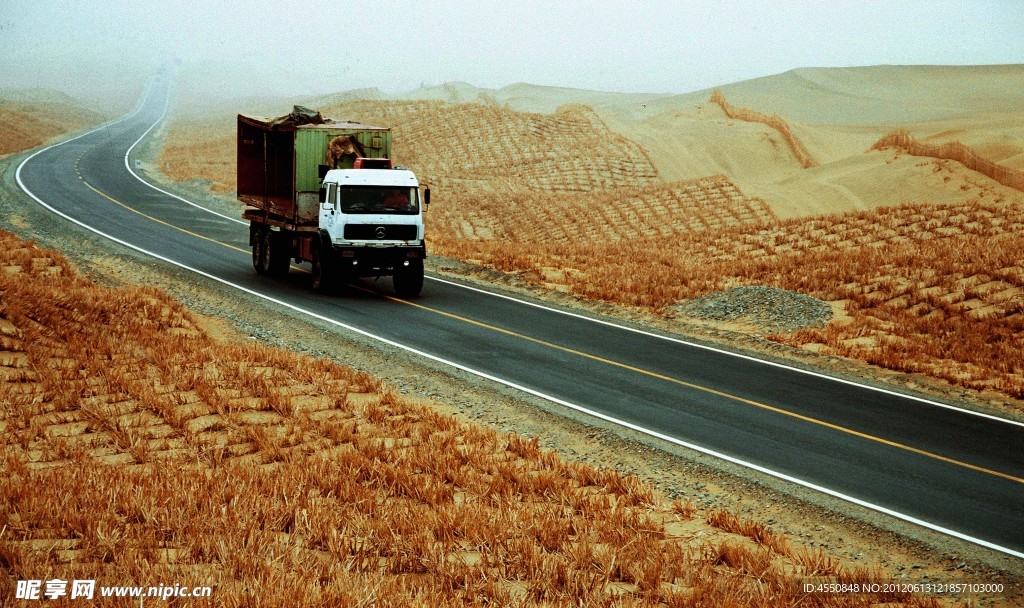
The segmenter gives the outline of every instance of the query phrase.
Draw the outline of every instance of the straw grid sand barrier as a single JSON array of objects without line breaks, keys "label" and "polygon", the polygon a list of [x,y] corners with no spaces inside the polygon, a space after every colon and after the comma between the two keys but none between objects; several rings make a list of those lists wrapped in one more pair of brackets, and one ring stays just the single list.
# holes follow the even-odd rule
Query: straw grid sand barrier
[{"label": "straw grid sand barrier", "polygon": [[820,165],[810,154],[804,145],[793,133],[787,122],[778,115],[768,115],[746,108],[737,108],[728,103],[721,91],[716,89],[710,98],[710,102],[719,105],[729,118],[750,122],[762,123],[772,128],[780,133],[789,146],[799,164],[805,169]]},{"label": "straw grid sand barrier", "polygon": [[[633,477],[560,458],[529,439],[468,425],[428,405],[409,402],[378,380],[342,365],[252,343],[214,341],[193,315],[155,288],[102,288],[77,275],[62,257],[0,232],[0,455],[5,473],[0,479],[0,564],[10,576],[0,580],[0,595],[13,598],[16,580],[86,579],[109,585],[213,587],[212,596],[189,605],[258,605],[275,607],[387,605],[779,606],[860,606],[864,595],[804,593],[804,581],[859,583],[886,579],[879,570],[849,565],[820,549],[793,544],[761,523],[715,509],[700,513],[692,503],[664,498]],[[873,600],[901,606],[939,606],[935,599],[897,591],[870,595]],[[137,606],[129,598],[96,598],[95,606]]]},{"label": "straw grid sand barrier", "polygon": [[917,141],[907,130],[899,129],[884,136],[872,146],[871,150],[881,150],[895,147],[915,156],[923,156],[957,161],[972,170],[981,173],[1006,186],[1024,191],[1024,172],[998,164],[977,154],[971,147],[957,141],[940,144],[930,144]]}]

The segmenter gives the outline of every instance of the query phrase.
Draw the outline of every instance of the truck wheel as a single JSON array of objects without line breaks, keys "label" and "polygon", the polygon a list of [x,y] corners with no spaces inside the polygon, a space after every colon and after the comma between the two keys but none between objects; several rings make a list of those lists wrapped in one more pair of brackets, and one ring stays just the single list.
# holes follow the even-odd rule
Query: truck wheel
[{"label": "truck wheel", "polygon": [[261,230],[256,233],[252,246],[252,260],[255,271],[259,274],[267,274],[267,259],[266,236],[268,232]]},{"label": "truck wheel", "polygon": [[330,253],[322,250],[318,250],[313,253],[312,266],[312,288],[316,293],[327,294],[332,293],[337,283],[334,260],[331,257]]},{"label": "truck wheel", "polygon": [[409,298],[418,296],[421,292],[424,280],[424,269],[422,260],[417,259],[415,260],[408,260],[408,266],[400,264],[395,267],[393,275],[393,283],[396,294],[400,297]]},{"label": "truck wheel", "polygon": [[265,235],[263,247],[265,259],[265,273],[276,277],[280,277],[287,274],[291,261],[290,248],[284,236],[267,231]]}]

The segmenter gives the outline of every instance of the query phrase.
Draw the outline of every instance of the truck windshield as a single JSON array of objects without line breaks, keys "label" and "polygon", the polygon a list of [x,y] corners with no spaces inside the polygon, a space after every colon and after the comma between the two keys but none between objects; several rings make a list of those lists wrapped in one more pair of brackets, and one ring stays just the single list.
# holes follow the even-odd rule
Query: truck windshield
[{"label": "truck windshield", "polygon": [[345,213],[388,214],[418,214],[418,189],[413,187],[350,186],[342,186],[339,194],[341,210]]}]

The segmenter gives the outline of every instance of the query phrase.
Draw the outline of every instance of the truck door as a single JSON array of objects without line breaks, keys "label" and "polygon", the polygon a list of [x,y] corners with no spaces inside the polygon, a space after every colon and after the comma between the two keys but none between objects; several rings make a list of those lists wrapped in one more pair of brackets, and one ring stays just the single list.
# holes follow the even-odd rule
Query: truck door
[{"label": "truck door", "polygon": [[332,183],[327,185],[327,189],[326,200],[321,204],[320,219],[320,227],[328,231],[333,241],[338,235],[339,230],[338,223],[339,214],[338,201],[338,189],[337,185]]}]

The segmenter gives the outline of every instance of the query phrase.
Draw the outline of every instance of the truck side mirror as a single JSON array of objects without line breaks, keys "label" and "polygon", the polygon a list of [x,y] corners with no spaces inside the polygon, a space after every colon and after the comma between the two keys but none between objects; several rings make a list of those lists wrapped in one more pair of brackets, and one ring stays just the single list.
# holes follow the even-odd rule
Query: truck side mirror
[{"label": "truck side mirror", "polygon": [[430,202],[430,189],[425,187],[424,192],[424,204],[429,206]]},{"label": "truck side mirror", "polygon": [[326,202],[327,194],[327,188],[324,186],[322,186],[319,191],[319,195],[318,198],[320,203],[322,203]]}]

